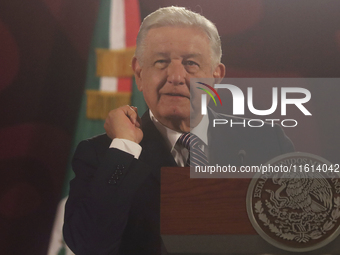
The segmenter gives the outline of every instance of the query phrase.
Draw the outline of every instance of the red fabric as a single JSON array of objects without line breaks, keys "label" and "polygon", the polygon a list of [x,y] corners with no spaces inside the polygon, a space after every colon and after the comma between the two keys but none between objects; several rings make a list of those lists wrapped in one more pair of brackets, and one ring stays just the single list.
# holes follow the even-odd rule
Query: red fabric
[{"label": "red fabric", "polygon": [[118,81],[117,91],[120,92],[131,92],[132,90],[132,79],[129,77],[122,77],[124,78],[119,78]]},{"label": "red fabric", "polygon": [[126,34],[126,47],[132,47],[136,45],[136,40],[138,33],[141,21],[140,20],[140,15],[139,4],[137,0],[125,0],[125,14]]}]

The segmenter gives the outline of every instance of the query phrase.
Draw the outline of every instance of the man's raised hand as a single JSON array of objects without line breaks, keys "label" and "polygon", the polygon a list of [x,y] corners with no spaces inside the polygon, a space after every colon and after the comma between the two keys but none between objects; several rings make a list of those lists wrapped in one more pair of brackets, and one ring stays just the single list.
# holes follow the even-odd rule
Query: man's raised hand
[{"label": "man's raised hand", "polygon": [[126,105],[111,111],[109,113],[106,119],[104,126],[107,134],[111,139],[118,138],[130,140],[137,143],[140,143],[143,137],[143,133],[141,129],[141,120],[138,115],[137,108],[132,106]]}]

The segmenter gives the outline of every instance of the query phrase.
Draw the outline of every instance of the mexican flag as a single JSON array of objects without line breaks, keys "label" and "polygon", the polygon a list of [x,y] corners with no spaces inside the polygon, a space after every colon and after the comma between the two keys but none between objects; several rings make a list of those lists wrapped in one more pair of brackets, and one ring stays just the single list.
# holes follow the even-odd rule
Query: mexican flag
[{"label": "mexican flag", "polygon": [[62,198],[58,206],[49,246],[48,255],[66,255],[73,254],[68,248],[63,240],[62,231],[65,204],[69,190],[69,181],[74,177],[71,167],[71,160],[77,145],[80,141],[105,132],[103,126],[107,115],[110,110],[128,104],[136,106],[141,114],[146,111],[146,105],[143,98],[142,93],[138,91],[133,78],[133,73],[131,67],[131,60],[134,54],[136,39],[140,24],[140,14],[138,0],[101,0],[93,38],[89,53],[87,75],[84,94],[82,100],[75,134],[62,194]]}]

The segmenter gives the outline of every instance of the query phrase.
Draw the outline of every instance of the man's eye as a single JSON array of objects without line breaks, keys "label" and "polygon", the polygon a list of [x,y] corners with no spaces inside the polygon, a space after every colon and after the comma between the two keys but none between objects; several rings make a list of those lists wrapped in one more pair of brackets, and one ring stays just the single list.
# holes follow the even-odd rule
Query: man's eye
[{"label": "man's eye", "polygon": [[158,68],[162,69],[167,67],[168,63],[169,62],[165,59],[158,59],[160,60],[156,60],[154,64],[155,67]]},{"label": "man's eye", "polygon": [[195,66],[193,65],[199,66],[196,62],[192,61],[186,61],[185,64],[191,66]]},{"label": "man's eye", "polygon": [[167,63],[167,61],[163,59],[155,61],[155,64],[160,63]]}]

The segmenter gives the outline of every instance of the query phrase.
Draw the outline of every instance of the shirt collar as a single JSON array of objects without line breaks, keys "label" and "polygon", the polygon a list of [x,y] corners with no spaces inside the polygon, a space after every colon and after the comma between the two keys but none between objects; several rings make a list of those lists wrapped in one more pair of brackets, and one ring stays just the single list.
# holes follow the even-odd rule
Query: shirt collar
[{"label": "shirt collar", "polygon": [[[182,133],[173,130],[165,126],[158,121],[151,111],[152,110],[149,110],[150,116],[151,119],[154,124],[158,130],[164,138],[170,150],[171,151],[172,151],[178,139],[182,134]],[[207,133],[209,124],[209,120],[208,115],[203,115],[203,117],[201,121],[196,127],[191,130],[191,134],[192,133],[199,137],[207,146],[208,144]]]}]

